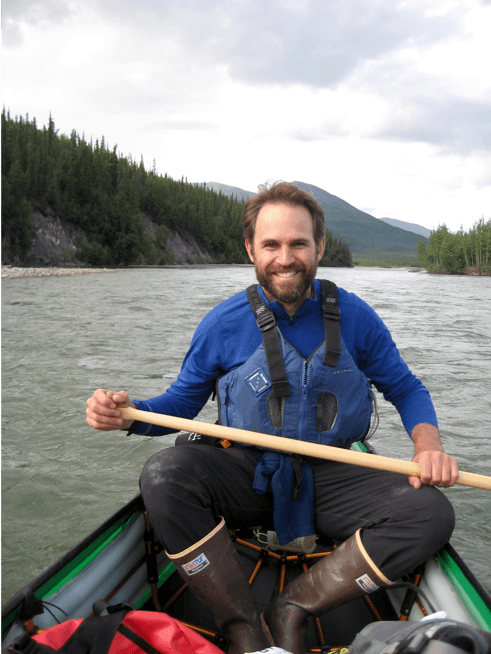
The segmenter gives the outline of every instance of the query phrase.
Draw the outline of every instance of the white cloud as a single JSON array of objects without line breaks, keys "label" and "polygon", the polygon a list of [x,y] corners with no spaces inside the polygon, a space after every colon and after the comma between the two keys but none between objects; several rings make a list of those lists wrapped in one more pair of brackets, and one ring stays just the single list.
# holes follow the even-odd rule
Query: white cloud
[{"label": "white cloud", "polygon": [[151,131],[171,130],[184,131],[216,131],[219,127],[214,123],[197,120],[166,120],[152,123],[148,123],[142,128]]},{"label": "white cloud", "polygon": [[445,33],[454,27],[458,12],[448,12],[444,15],[425,17],[418,7],[418,3],[394,5],[393,0],[378,0],[368,4],[363,0],[329,0],[314,0],[298,3],[281,0],[250,0],[246,3],[231,3],[225,0],[212,3],[196,0],[186,3],[168,2],[159,13],[164,25],[172,24],[172,33],[190,50],[199,51],[202,57],[213,63],[225,63],[232,78],[248,83],[272,85],[297,84],[309,85],[316,88],[329,88],[335,86],[364,61],[376,59],[383,54],[399,49],[409,43],[427,44],[445,38]]},{"label": "white cloud", "polygon": [[19,45],[25,38],[22,28],[23,25],[33,26],[46,29],[54,25],[62,23],[74,13],[68,4],[65,0],[44,0],[41,2],[38,0],[12,0],[8,1],[2,0],[2,28],[4,45],[10,46]]}]

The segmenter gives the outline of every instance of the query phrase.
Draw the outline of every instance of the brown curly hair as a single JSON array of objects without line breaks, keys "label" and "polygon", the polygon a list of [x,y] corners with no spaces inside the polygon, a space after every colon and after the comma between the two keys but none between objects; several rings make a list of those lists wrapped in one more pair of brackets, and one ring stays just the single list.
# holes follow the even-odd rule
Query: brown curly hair
[{"label": "brown curly hair", "polygon": [[311,193],[303,190],[293,183],[280,181],[270,185],[265,184],[259,187],[259,193],[246,202],[243,216],[244,234],[245,240],[252,244],[254,239],[255,227],[259,211],[265,204],[286,204],[293,207],[298,206],[304,207],[310,214],[312,219],[314,240],[318,249],[325,236],[325,216],[321,206]]}]

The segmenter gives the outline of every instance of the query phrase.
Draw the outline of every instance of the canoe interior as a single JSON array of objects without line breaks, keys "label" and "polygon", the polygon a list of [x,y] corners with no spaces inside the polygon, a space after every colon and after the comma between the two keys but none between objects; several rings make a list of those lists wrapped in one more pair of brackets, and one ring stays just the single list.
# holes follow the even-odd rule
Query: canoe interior
[{"label": "canoe interior", "polygon": [[[6,652],[8,645],[23,629],[25,616],[20,615],[27,591],[32,591],[36,598],[49,602],[44,612],[34,618],[34,625],[45,629],[63,620],[90,617],[94,600],[103,599],[115,604],[124,600],[138,609],[153,610],[161,609],[185,623],[194,626],[203,635],[226,651],[227,643],[217,631],[212,615],[194,596],[189,589],[183,589],[184,583],[161,547],[153,547],[151,556],[147,555],[146,526],[141,496],[137,496],[39,577],[15,595],[2,609],[2,652]],[[406,588],[382,589],[326,613],[318,621],[310,620],[308,639],[312,652],[348,646],[363,627],[377,620],[399,620],[405,606],[408,620],[418,620],[431,611],[428,600],[435,610],[445,610],[450,618],[491,631],[491,599],[452,547],[448,545],[426,563],[418,584],[425,595],[417,597]],[[314,553],[305,559],[290,552],[268,552],[251,531],[235,533],[237,547],[246,575],[252,580],[252,589],[259,608],[264,609],[282,586],[287,584],[302,571],[304,566],[314,564],[323,553],[330,551],[331,544],[319,544]],[[412,583],[415,579],[411,576],[404,580]],[[154,586],[149,583],[149,569]]]}]

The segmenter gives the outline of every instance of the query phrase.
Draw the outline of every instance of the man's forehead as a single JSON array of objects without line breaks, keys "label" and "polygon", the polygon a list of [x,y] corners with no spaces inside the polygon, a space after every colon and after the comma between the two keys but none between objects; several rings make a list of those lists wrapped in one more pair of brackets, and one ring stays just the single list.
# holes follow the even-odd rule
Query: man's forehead
[{"label": "man's forehead", "polygon": [[268,232],[279,232],[279,230],[288,230],[291,234],[296,234],[304,236],[307,238],[313,238],[313,221],[309,211],[301,205],[292,205],[281,203],[266,203],[261,209],[258,214],[256,224],[255,235],[261,238],[266,236]]},{"label": "man's forehead", "polygon": [[310,213],[307,208],[300,204],[293,204],[285,202],[266,202],[261,208],[258,213],[258,216],[265,213],[274,212],[278,213],[284,211],[295,211],[304,212],[310,216]]}]

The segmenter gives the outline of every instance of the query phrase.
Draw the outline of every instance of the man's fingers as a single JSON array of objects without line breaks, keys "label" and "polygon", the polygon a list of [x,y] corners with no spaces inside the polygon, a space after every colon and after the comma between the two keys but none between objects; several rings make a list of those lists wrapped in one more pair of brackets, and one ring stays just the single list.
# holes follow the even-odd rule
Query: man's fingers
[{"label": "man's fingers", "polygon": [[451,486],[458,482],[457,481],[459,477],[459,470],[458,465],[456,460],[452,458],[452,482]]},{"label": "man's fingers", "polygon": [[448,457],[442,461],[439,484],[436,484],[440,487],[448,487],[451,483],[451,465]]},{"label": "man's fingers", "polygon": [[121,391],[117,393],[114,393],[110,391],[107,391],[106,394],[109,399],[116,405],[119,405],[127,403],[129,398],[128,397],[127,393],[125,391]]},{"label": "man's fingers", "polygon": [[97,419],[98,416],[116,417],[121,418],[122,416],[121,410],[117,408],[117,405],[113,403],[109,406],[106,406],[97,402],[94,398],[90,398],[87,402],[88,410],[87,408],[87,413],[89,416],[89,411],[92,418]]},{"label": "man's fingers", "polygon": [[437,485],[445,488],[449,488],[454,485],[459,477],[459,467],[456,460],[450,456],[446,456],[445,463],[442,472],[442,483]]},{"label": "man's fingers", "polygon": [[419,463],[421,472],[420,476],[421,484],[424,485],[428,485],[432,483],[433,475],[433,467],[431,459],[429,456],[422,456],[428,453],[422,453],[424,454],[417,458],[419,459],[418,462]]},{"label": "man's fingers", "polygon": [[92,427],[97,430],[109,431],[119,429],[123,423],[123,419],[110,419],[110,422],[106,422],[104,416],[100,416],[95,420],[91,418],[87,410],[87,423]]},{"label": "man's fingers", "polygon": [[100,409],[99,411],[94,411],[89,407],[86,409],[87,421],[89,425],[96,429],[103,429],[107,430],[114,429],[119,429],[123,423],[123,419],[119,410]]},{"label": "man's fingers", "polygon": [[88,424],[95,429],[107,431],[116,429],[120,429],[123,424],[123,420],[121,411],[117,406],[128,399],[127,395],[124,391],[114,394],[104,389],[97,389],[94,393],[92,397],[87,400],[87,407],[86,412]]},{"label": "man's fingers", "polygon": [[414,488],[418,488],[422,485],[432,485],[440,487],[448,487],[452,486],[456,483],[458,476],[458,467],[454,458],[438,450],[431,450],[422,452],[415,456],[412,460],[419,463],[421,472],[420,485],[410,479],[410,483]]}]

